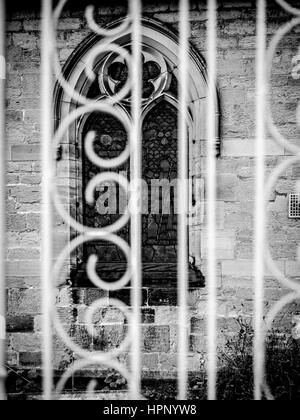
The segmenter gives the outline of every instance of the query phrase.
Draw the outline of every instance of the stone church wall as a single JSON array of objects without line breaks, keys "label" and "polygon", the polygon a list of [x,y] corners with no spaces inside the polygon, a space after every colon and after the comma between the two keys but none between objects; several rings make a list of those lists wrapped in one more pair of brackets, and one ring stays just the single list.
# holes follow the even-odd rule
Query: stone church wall
[{"label": "stone church wall", "polygon": [[[40,226],[41,204],[40,119],[40,21],[38,11],[16,10],[9,15],[7,40],[8,66],[7,113],[7,152],[8,166],[7,185],[8,229],[7,244],[8,362],[9,366],[35,382],[41,365],[41,304],[40,253],[41,230]],[[233,337],[238,330],[237,318],[241,316],[250,320],[253,310],[253,260],[255,164],[254,156],[255,138],[255,9],[253,1],[221,1],[218,10],[218,83],[221,107],[221,155],[218,161],[218,230],[217,234],[219,346],[224,345],[228,337]],[[158,290],[143,289],[143,375],[145,379],[176,379],[176,290],[162,289]],[[126,328],[123,317],[113,310],[99,314],[99,336],[88,337],[84,325],[83,314],[87,306],[100,297],[107,297],[108,302],[111,295],[95,289],[61,287],[57,293],[57,303],[61,317],[72,326],[70,331],[75,341],[87,349],[107,349],[119,342]],[[299,167],[293,167],[282,175],[269,202],[268,236],[273,257],[282,271],[292,278],[299,278],[299,267],[296,258],[300,229],[299,220],[288,219],[288,194],[293,193],[299,177]],[[272,106],[275,120],[284,134],[294,142],[299,135],[296,125],[296,110],[298,104],[300,81],[292,77],[293,66],[292,60],[298,53],[300,33],[298,27],[282,41],[276,56],[272,73]],[[206,288],[191,291],[190,351],[189,362],[190,371],[199,373],[205,364],[205,334]],[[60,60],[63,64],[90,32],[80,8],[66,9],[60,21],[57,36]],[[178,7],[175,1],[148,1],[144,8],[144,15],[162,22],[171,29],[178,29]],[[204,2],[193,1],[191,11],[191,43],[205,58],[206,30],[206,19]],[[288,151],[278,145],[269,137],[266,142],[266,161],[268,174],[289,155]],[[73,356],[56,337],[53,366],[58,373],[72,362]],[[268,10],[268,40],[289,17],[273,3]],[[205,275],[206,235],[203,225],[195,235],[197,261]],[[267,306],[285,293],[271,274],[267,272],[265,293]],[[124,6],[100,8],[97,18],[103,24],[123,16],[125,11]],[[56,252],[68,241],[65,228],[59,220],[55,226]],[[203,142],[199,141],[195,158],[200,166],[205,152]],[[293,326],[289,312],[280,325],[290,332]],[[128,303],[130,291],[126,290],[116,295]],[[19,392],[18,386],[14,384],[10,392]]]}]

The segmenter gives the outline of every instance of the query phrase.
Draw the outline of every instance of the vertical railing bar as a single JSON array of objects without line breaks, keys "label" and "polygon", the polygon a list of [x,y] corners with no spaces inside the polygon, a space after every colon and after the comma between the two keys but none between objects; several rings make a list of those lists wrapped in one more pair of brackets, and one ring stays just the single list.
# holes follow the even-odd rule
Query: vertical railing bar
[{"label": "vertical railing bar", "polygon": [[142,230],[141,213],[142,193],[141,189],[142,169],[141,119],[142,69],[142,57],[141,0],[131,0],[132,26],[132,58],[133,62],[132,71],[132,98],[133,102],[132,109],[131,157],[131,194],[130,201],[132,214],[131,219],[131,256],[132,278],[132,306],[133,314],[132,337],[132,352],[131,356],[132,376],[131,393],[132,399],[140,399],[141,391],[141,310],[142,299],[141,295],[142,285]]},{"label": "vertical railing bar", "polygon": [[216,74],[216,50],[217,46],[216,37],[216,32],[217,28],[216,21],[216,0],[208,0],[208,21],[207,25],[208,37],[207,53],[208,57],[208,106],[207,129],[208,146],[206,171],[207,173],[207,202],[208,224],[208,304],[207,323],[208,357],[208,400],[216,400],[217,360],[217,299],[216,260],[216,115],[215,108],[216,94],[215,90]]},{"label": "vertical railing bar", "polygon": [[254,290],[255,294],[254,303],[254,329],[255,333],[254,340],[254,396],[255,400],[261,400],[262,396],[262,387],[264,379],[264,365],[265,353],[264,349],[263,314],[264,292],[264,263],[265,241],[265,224],[266,220],[265,197],[265,119],[266,84],[265,69],[266,39],[266,0],[258,0],[257,7],[257,23],[256,46],[257,50],[256,67],[257,90],[256,95],[256,192],[255,209],[255,271]]},{"label": "vertical railing bar", "polygon": [[5,4],[5,0],[0,0],[0,236],[1,240],[0,251],[0,400],[6,400],[5,382],[6,372],[5,366],[6,354],[6,269],[5,265],[6,255],[6,176],[6,144],[5,140],[6,136],[6,130],[5,126],[6,120],[5,116],[6,110],[5,100],[6,90],[6,54],[5,50],[6,38],[6,29]]},{"label": "vertical railing bar", "polygon": [[188,84],[189,80],[188,76],[189,54],[189,0],[180,0],[180,30],[179,53],[179,111],[178,122],[179,132],[178,155],[178,171],[179,175],[178,190],[178,288],[178,385],[178,400],[185,400],[187,397],[188,367],[188,314],[187,310],[188,290],[188,232],[187,228],[188,210],[188,129],[187,125],[188,117]]},{"label": "vertical railing bar", "polygon": [[47,401],[52,399],[53,384],[52,369],[52,323],[51,319],[53,290],[52,285],[51,270],[53,243],[52,232],[53,228],[52,223],[52,213],[51,190],[53,179],[53,166],[52,135],[53,131],[52,120],[52,101],[53,89],[51,63],[51,57],[53,42],[52,11],[52,0],[42,0],[42,47],[41,84],[42,114],[41,118],[42,136],[42,231],[42,254],[41,263],[42,285],[42,297],[43,319],[42,329],[43,333],[43,385],[44,397]]}]

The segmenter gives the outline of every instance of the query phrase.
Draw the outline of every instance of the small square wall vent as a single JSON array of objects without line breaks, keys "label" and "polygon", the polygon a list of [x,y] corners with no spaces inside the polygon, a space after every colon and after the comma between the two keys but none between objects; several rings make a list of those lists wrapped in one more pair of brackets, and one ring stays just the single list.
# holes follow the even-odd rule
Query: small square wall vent
[{"label": "small square wall vent", "polygon": [[290,194],[289,197],[289,218],[296,219],[300,218],[300,194]]}]

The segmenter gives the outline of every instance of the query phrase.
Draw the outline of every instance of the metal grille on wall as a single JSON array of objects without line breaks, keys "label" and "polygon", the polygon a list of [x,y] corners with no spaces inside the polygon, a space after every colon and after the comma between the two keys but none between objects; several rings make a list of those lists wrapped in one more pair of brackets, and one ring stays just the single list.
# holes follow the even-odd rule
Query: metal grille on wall
[{"label": "metal grille on wall", "polygon": [[289,197],[289,217],[292,218],[300,218],[300,195],[298,194],[290,194]]},{"label": "metal grille on wall", "polygon": [[[72,88],[64,78],[59,65],[55,43],[55,31],[66,0],[61,0],[54,10],[52,0],[42,0],[42,62],[41,75],[42,97],[42,146],[43,200],[42,241],[43,347],[43,387],[45,400],[57,398],[74,372],[89,366],[103,366],[119,372],[127,381],[131,399],[142,399],[141,384],[141,344],[142,224],[141,210],[142,148],[140,140],[142,136],[141,112],[143,99],[142,60],[142,2],[138,0],[129,0],[129,10],[127,18],[119,27],[104,29],[98,26],[93,18],[93,7],[87,7],[86,16],[90,29],[103,38],[91,51],[86,70],[92,80],[94,59],[100,54],[115,52],[121,56],[127,64],[129,77],[111,96],[96,101],[83,96]],[[279,41],[289,30],[300,23],[300,11],[290,6],[284,0],[276,0],[279,5],[294,16],[293,20],[277,32],[267,50],[266,45],[266,0],[257,0],[257,79],[256,204],[255,211],[256,253],[254,265],[255,281],[254,323],[255,327],[254,358],[254,397],[258,400],[265,396],[269,399],[273,398],[265,379],[265,339],[273,321],[282,308],[300,297],[300,286],[286,277],[272,259],[266,239],[266,200],[280,174],[292,165],[299,162],[299,148],[291,143],[280,134],[272,119],[267,97],[274,54]],[[54,299],[55,283],[65,275],[64,264],[73,250],[85,243],[98,240],[113,244],[122,250],[127,260],[127,269],[122,278],[115,282],[107,282],[99,278],[96,272],[97,256],[88,254],[87,270],[90,281],[103,290],[120,290],[131,282],[131,298],[130,307],[115,299],[109,302],[126,315],[128,327],[127,334],[121,346],[109,352],[90,352],[77,345],[63,328],[56,309]],[[127,212],[114,223],[103,228],[80,225],[62,204],[55,182],[55,166],[56,152],[69,125],[84,115],[95,112],[104,113],[121,122],[128,135],[128,145],[119,156],[109,160],[97,156],[93,149],[94,137],[87,133],[85,140],[86,156],[94,166],[106,171],[92,177],[86,185],[85,197],[88,203],[93,203],[95,187],[102,182],[114,182],[131,195]],[[179,75],[178,79],[179,97],[178,124],[178,186],[180,199],[177,225],[178,239],[177,259],[178,265],[178,372],[178,398],[183,400],[187,398],[188,370],[188,234],[189,193],[186,181],[188,177],[188,138],[186,123],[188,119],[189,43],[190,28],[189,21],[189,0],[180,0],[180,25],[178,57]],[[216,400],[217,368],[217,305],[216,252],[216,194],[217,186],[215,149],[216,141],[215,106],[215,88],[217,76],[217,0],[208,0],[207,21],[208,46],[207,133],[207,157],[208,255],[208,306],[207,311],[208,399]],[[5,56],[4,41],[5,27],[4,0],[0,2],[0,128],[1,132],[0,171],[1,216],[0,235],[2,243],[0,273],[0,397],[5,399],[5,274],[5,192],[5,129]],[[58,81],[71,98],[80,105],[63,120],[54,134],[52,117],[53,69]],[[65,344],[77,357],[77,361],[64,374],[58,384],[54,386],[52,366],[53,346],[53,327]],[[275,141],[285,146],[294,156],[279,165],[267,181],[265,173],[265,156],[266,120],[271,134]],[[274,276],[292,292],[284,297],[268,312],[265,322],[263,313],[265,260]],[[79,234],[61,253],[53,266],[53,239],[52,220],[56,212]],[[130,27],[132,35],[132,53],[110,42],[111,37]],[[131,91],[131,123],[115,110],[114,104],[125,99]],[[87,311],[86,320],[91,336],[95,333],[92,325],[95,311],[108,304],[105,300],[98,300]],[[131,246],[116,234],[130,221]],[[130,158],[130,180],[117,174],[114,169],[125,164]],[[123,366],[118,359],[122,352],[130,350],[131,357],[130,368]],[[87,388],[92,400],[96,385],[92,381]]]}]

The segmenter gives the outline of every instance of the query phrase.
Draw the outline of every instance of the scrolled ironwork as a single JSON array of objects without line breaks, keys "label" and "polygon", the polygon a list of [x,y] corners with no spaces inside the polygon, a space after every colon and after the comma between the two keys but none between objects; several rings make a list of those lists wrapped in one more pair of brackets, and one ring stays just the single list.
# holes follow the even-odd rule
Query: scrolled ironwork
[{"label": "scrolled ironwork", "polygon": [[[56,152],[72,124],[76,124],[79,120],[93,112],[102,112],[114,117],[124,126],[129,140],[125,150],[116,158],[109,160],[100,158],[94,150],[95,133],[88,132],[83,142],[87,158],[99,169],[99,173],[90,180],[86,188],[85,195],[87,203],[93,203],[95,190],[100,184],[111,181],[119,185],[133,200],[139,201],[140,190],[133,187],[135,179],[130,182],[123,176],[111,171],[125,163],[135,151],[134,143],[138,134],[138,123],[135,119],[125,118],[123,114],[118,112],[114,105],[121,102],[130,92],[134,91],[133,102],[138,101],[135,110],[137,115],[139,100],[136,84],[139,77],[135,54],[113,42],[112,38],[131,26],[133,38],[139,39],[141,13],[139,0],[130,0],[128,16],[120,26],[107,29],[99,27],[94,18],[94,6],[87,6],[85,14],[89,28],[94,33],[102,37],[96,45],[88,53],[84,70],[87,80],[91,81],[95,80],[95,64],[99,56],[106,56],[113,53],[119,56],[127,65],[129,76],[122,89],[113,95],[92,100],[77,92],[65,77],[60,65],[56,46],[54,42],[57,26],[67,0],[61,0],[53,12],[48,6],[44,10],[45,29],[44,40],[48,37],[53,41],[45,53],[50,59],[57,80],[66,95],[70,97],[70,102],[77,103],[77,108],[63,118],[51,140],[52,153],[45,166],[52,168]],[[87,308],[84,322],[88,335],[93,336],[98,333],[94,321],[95,315],[100,308],[113,307],[119,310],[127,320],[126,334],[120,344],[107,351],[89,351],[77,344],[61,321],[52,294],[45,301],[45,310],[50,311],[55,330],[66,346],[80,359],[62,375],[55,392],[56,399],[62,393],[69,378],[77,371],[91,365],[105,366],[120,373],[127,381],[132,397],[140,398],[137,381],[140,374],[133,366],[131,371],[117,360],[120,355],[130,350],[135,340],[138,327],[140,307],[136,303],[140,292],[138,279],[139,273],[132,265],[134,258],[132,248],[116,233],[127,225],[133,216],[129,205],[123,215],[113,224],[104,228],[89,228],[71,216],[68,208],[62,202],[53,170],[50,180],[45,173],[47,190],[57,213],[77,235],[60,253],[53,268],[51,275],[54,279],[51,287],[67,283],[68,273],[65,262],[69,260],[76,249],[89,241],[101,240],[115,245],[123,252],[127,260],[127,270],[120,280],[110,282],[102,280],[97,273],[97,255],[89,255],[86,268],[87,275],[94,286],[108,292],[120,290],[132,283],[135,301],[131,302],[133,310],[118,299],[99,299]],[[86,390],[92,399],[96,389],[96,381],[91,381]],[[50,398],[51,382],[50,372],[48,372],[46,386],[47,390],[46,397]],[[49,370],[49,359],[44,365]],[[135,161],[136,166],[140,163]]]},{"label": "scrolled ironwork", "polygon": [[[94,6],[87,6],[85,14],[89,28],[93,33],[103,36],[101,43],[93,47],[89,52],[85,66],[85,71],[91,81],[95,78],[94,69],[94,60],[102,54],[113,53],[119,54],[127,64],[130,76],[120,92],[115,95],[107,97],[102,99],[102,103],[107,103],[114,104],[119,102],[127,96],[131,88],[132,72],[132,61],[129,52],[122,47],[113,43],[111,37],[122,33],[124,30],[132,25],[132,21],[136,7],[130,0],[129,3],[129,12],[127,17],[122,24],[112,29],[101,28],[95,21],[93,17],[94,10]],[[53,67],[57,80],[65,92],[69,95],[70,99],[82,105],[93,105],[95,101],[88,98],[77,91],[74,88],[65,77],[61,66],[55,42],[55,32],[62,12],[68,0],[61,0],[52,16],[52,35],[54,43],[54,46],[51,52],[53,63]]]}]

